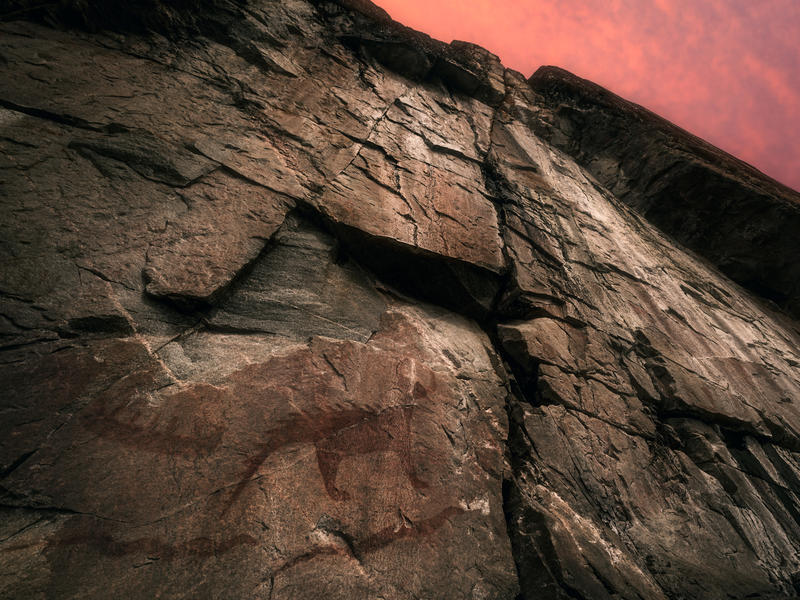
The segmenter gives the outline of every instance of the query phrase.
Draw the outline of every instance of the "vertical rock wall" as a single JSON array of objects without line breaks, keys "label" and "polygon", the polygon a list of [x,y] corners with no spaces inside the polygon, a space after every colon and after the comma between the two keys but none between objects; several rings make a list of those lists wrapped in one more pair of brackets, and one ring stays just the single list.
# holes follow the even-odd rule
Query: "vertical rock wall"
[{"label": "vertical rock wall", "polygon": [[[158,2],[33,5],[18,1],[0,27],[0,240],[0,383],[0,598],[781,598],[796,595],[800,568],[800,334],[796,322],[673,241],[643,218],[638,179],[623,192],[573,151],[574,130],[550,127],[551,104],[542,90],[477,46],[456,42],[446,45],[402,27],[369,2],[216,2],[166,6]],[[770,202],[784,202],[750,171]]]}]

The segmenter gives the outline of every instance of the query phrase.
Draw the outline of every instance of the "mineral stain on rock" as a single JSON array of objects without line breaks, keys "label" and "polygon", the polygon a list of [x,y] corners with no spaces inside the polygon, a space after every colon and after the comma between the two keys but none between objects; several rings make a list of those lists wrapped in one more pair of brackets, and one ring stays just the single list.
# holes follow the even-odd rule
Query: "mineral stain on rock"
[{"label": "mineral stain on rock", "polygon": [[643,109],[560,69],[545,67],[529,78],[505,68],[493,54],[466,42],[442,43],[400,25],[367,0],[233,0],[40,3],[12,0],[0,26],[0,309],[0,598],[231,598],[710,599],[798,597],[800,557],[800,330],[797,318],[800,195]]}]

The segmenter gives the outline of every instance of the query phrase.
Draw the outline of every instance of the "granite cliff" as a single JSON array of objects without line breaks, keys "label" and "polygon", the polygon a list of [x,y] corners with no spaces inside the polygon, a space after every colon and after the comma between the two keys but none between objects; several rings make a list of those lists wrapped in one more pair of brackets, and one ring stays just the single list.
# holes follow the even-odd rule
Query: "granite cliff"
[{"label": "granite cliff", "polygon": [[378,7],[364,1],[238,0],[12,2],[0,21],[0,390],[0,598],[230,598],[711,599],[796,597],[800,589],[800,330],[798,324],[800,195],[642,109],[561,70],[546,67],[527,79],[478,46],[461,42],[445,44],[396,24]]}]

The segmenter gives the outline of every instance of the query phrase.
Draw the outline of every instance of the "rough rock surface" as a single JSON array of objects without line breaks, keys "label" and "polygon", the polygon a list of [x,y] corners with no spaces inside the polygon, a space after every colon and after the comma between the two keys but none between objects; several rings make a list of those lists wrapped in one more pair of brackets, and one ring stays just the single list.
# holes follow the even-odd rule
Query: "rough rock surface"
[{"label": "rough rock surface", "polygon": [[[798,197],[749,168],[699,143],[673,143],[659,122],[622,103],[608,108],[606,93],[549,70],[527,80],[481,48],[458,41],[447,45],[400,26],[369,1],[143,1],[14,3],[0,25],[0,254],[0,515],[0,598],[437,598],[708,599],[796,597],[800,585],[800,330],[791,314],[797,298],[797,246],[790,234]],[[737,232],[740,216],[765,211],[752,230]],[[729,213],[710,209],[712,195],[726,190]]]},{"label": "rough rock surface", "polygon": [[800,240],[800,194],[766,177],[755,169],[642,108],[561,69],[543,66],[528,81],[538,94],[533,129],[538,135],[570,155],[612,193],[682,244],[703,255],[734,281],[800,317]]}]

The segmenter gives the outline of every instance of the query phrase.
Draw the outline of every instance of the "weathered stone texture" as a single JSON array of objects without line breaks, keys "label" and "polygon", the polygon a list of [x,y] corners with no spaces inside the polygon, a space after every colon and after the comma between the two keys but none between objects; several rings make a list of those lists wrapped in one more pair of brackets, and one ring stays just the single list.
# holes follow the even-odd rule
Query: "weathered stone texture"
[{"label": "weathered stone texture", "polygon": [[[367,1],[66,2],[44,7],[14,0],[15,17],[0,24],[0,310],[0,598],[451,598],[710,599],[795,597],[800,587],[800,329],[792,315],[798,253],[775,206],[794,214],[797,195],[698,141],[688,142],[655,118],[561,72],[541,71],[529,81],[483,49],[460,41],[447,45],[403,27]],[[706,210],[708,190],[733,189],[734,217]],[[764,206],[758,236],[736,232],[738,215]],[[664,217],[670,210],[698,226],[686,231]]]},{"label": "weathered stone texture", "polygon": [[778,304],[796,317],[800,315],[800,267],[796,258],[800,253],[800,194],[765,176],[750,166],[688,133],[641,107],[622,99],[592,83],[557,68],[543,66],[528,81],[537,93],[537,105],[531,112],[531,126],[536,133],[570,155],[617,197],[682,244],[704,256],[737,283]]}]

